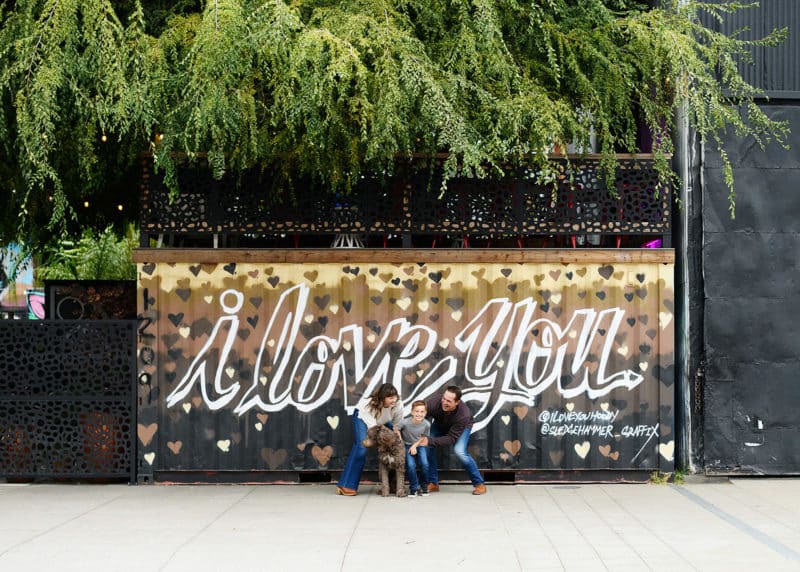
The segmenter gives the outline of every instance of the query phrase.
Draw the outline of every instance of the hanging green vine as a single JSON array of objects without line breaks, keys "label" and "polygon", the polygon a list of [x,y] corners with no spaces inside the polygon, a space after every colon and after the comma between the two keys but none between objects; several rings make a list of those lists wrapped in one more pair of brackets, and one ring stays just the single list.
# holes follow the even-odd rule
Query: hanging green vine
[{"label": "hanging green vine", "polygon": [[719,146],[733,203],[732,169],[722,146],[722,134],[730,127],[760,143],[785,140],[787,125],[769,120],[753,101],[760,94],[740,77],[736,63],[755,46],[773,45],[786,36],[783,29],[752,43],[703,28],[698,17],[702,11],[722,19],[745,4],[665,1],[657,8],[632,0],[293,0],[220,0],[168,2],[164,0],[21,0],[0,6],[0,184],[3,208],[20,216],[0,218],[0,238],[20,235],[34,241],[36,225],[59,231],[76,214],[75,205],[81,198],[106,191],[110,172],[149,149],[170,185],[175,186],[175,154],[206,154],[215,176],[257,166],[279,171],[287,179],[310,176],[334,191],[346,190],[364,170],[391,173],[396,159],[415,153],[449,152],[445,173],[484,176],[504,163],[525,158],[545,171],[552,151],[573,143],[584,149],[595,135],[605,175],[613,178],[616,152],[637,152],[637,125],[642,120],[653,134],[656,164],[663,179],[674,177],[669,167],[676,108],[683,104],[701,140]]}]

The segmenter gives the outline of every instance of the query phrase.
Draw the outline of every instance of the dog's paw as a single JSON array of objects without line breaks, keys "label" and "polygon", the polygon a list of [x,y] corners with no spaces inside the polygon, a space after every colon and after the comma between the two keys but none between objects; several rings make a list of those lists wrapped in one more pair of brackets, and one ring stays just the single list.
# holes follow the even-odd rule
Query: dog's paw
[{"label": "dog's paw", "polygon": [[381,490],[380,493],[382,497],[388,497],[389,495],[389,491],[387,490]]},{"label": "dog's paw", "polygon": [[402,498],[407,496],[407,494],[405,490],[400,490],[402,491],[398,491],[396,495],[398,498]]}]

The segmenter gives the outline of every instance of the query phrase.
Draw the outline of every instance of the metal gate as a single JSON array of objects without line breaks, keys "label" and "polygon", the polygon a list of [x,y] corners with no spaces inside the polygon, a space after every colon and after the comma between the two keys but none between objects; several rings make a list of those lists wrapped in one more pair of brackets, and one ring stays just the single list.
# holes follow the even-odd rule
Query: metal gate
[{"label": "metal gate", "polygon": [[128,478],[131,483],[135,482],[135,380],[136,322],[132,320],[117,321],[105,320],[45,320],[41,321],[0,321],[0,473],[0,477],[41,478]]}]

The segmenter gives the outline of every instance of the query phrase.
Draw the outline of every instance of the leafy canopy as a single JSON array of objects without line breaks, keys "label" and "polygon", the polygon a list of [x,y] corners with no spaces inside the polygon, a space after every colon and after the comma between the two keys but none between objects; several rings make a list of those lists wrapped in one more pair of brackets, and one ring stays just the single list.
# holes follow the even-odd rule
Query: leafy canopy
[{"label": "leafy canopy", "polygon": [[721,146],[731,188],[730,167],[721,145],[721,134],[731,127],[761,143],[786,137],[786,125],[770,121],[753,102],[759,94],[741,78],[735,63],[755,45],[772,45],[785,37],[785,29],[752,43],[703,28],[698,17],[703,10],[721,19],[744,4],[665,0],[657,8],[632,0],[204,0],[17,0],[0,5],[0,240],[16,235],[33,242],[45,240],[36,230],[63,231],[80,215],[76,203],[118,187],[135,194],[139,189],[124,175],[147,148],[171,185],[175,185],[175,153],[206,154],[215,175],[257,166],[278,171],[287,185],[296,176],[312,177],[334,191],[346,189],[365,169],[390,174],[397,158],[416,153],[449,152],[445,173],[483,176],[505,162],[527,158],[546,171],[549,153],[571,142],[585,148],[595,134],[607,173],[613,173],[616,152],[637,152],[637,122],[643,122],[652,133],[658,169],[668,179],[675,110],[685,102],[690,122],[703,140]]}]

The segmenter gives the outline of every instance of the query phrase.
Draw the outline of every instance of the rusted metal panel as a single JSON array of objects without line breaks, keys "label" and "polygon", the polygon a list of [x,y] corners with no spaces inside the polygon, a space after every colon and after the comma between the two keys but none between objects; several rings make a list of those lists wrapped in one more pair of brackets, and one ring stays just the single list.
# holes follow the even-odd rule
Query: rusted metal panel
[{"label": "rusted metal panel", "polygon": [[[481,469],[495,471],[566,470],[672,471],[674,454],[673,250],[642,255],[637,251],[558,251],[557,262],[536,261],[546,254],[519,253],[515,262],[499,251],[495,262],[471,251],[459,251],[460,260],[433,261],[425,258],[431,252],[409,250],[392,254],[363,250],[304,252],[302,263],[286,260],[287,252],[240,252],[249,262],[197,261],[215,257],[212,251],[173,251],[171,258],[160,251],[138,251],[140,300],[139,381],[140,480],[175,471],[338,471],[351,447],[350,412],[362,394],[384,381],[396,384],[408,409],[413,399],[428,397],[452,382],[460,386],[477,419],[470,446]],[[459,469],[455,457],[443,456],[441,469]]]}]

